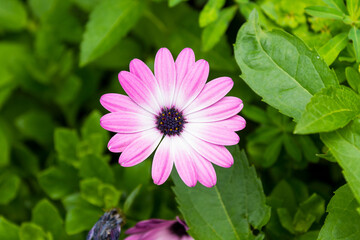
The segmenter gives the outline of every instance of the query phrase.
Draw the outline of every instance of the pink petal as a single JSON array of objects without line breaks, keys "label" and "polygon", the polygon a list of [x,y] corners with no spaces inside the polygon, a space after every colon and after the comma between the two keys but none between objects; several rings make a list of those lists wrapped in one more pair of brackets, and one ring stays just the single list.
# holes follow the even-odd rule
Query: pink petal
[{"label": "pink petal", "polygon": [[246,124],[246,120],[242,117],[238,115],[236,115],[232,117],[218,122],[221,125],[231,130],[235,131],[239,131],[245,128]]},{"label": "pink petal", "polygon": [[227,168],[232,166],[234,160],[230,152],[223,146],[221,146],[209,143],[202,140],[186,132],[182,132],[182,136],[187,142],[190,145],[200,154],[205,158],[211,162],[219,166]]},{"label": "pink petal", "polygon": [[185,127],[185,131],[207,142],[219,145],[236,145],[239,141],[240,139],[238,135],[233,131],[218,124],[218,122],[214,122],[216,123],[187,123]]},{"label": "pink petal", "polygon": [[191,68],[183,79],[182,83],[177,91],[177,97],[175,102],[175,106],[176,106],[182,110],[196,98],[204,87],[209,74],[209,65],[207,61],[201,59],[196,62]]},{"label": "pink petal", "polygon": [[137,110],[140,106],[138,105],[132,100],[127,96],[125,95],[113,93],[109,93],[101,96],[100,101],[100,102],[104,108],[111,112],[120,112],[118,111],[127,112],[134,112],[134,110]]},{"label": "pink petal", "polygon": [[140,234],[135,234],[127,237],[123,240],[141,240],[141,238],[143,234],[142,233]]},{"label": "pink petal", "polygon": [[196,168],[197,176],[198,181],[202,184],[207,187],[213,187],[216,183],[217,179],[215,170],[211,163],[194,150],[195,154],[194,163],[194,167]]},{"label": "pink petal", "polygon": [[131,112],[116,112],[112,113],[109,113],[103,116],[100,120],[100,125],[105,129],[109,131],[123,133],[129,133],[140,132],[152,128],[156,127],[156,121],[155,117],[142,116],[142,115],[137,113]]},{"label": "pink petal", "polygon": [[109,151],[116,153],[122,152],[130,143],[134,141],[142,135],[142,132],[137,132],[139,133],[118,133],[113,136],[109,141],[108,143],[108,147]]},{"label": "pink petal", "polygon": [[188,114],[199,110],[207,107],[215,103],[221,99],[230,91],[234,84],[231,78],[227,77],[221,77],[213,80],[207,83],[201,92],[191,104],[184,110],[184,114]]},{"label": "pink petal", "polygon": [[142,235],[141,240],[178,240],[178,237],[169,230],[168,227],[166,228],[155,228]]},{"label": "pink petal", "polygon": [[194,167],[192,157],[189,152],[191,151],[191,148],[183,138],[176,136],[174,136],[172,142],[174,145],[173,150],[175,166],[180,177],[187,186],[191,187],[195,186],[197,182],[196,171]]},{"label": "pink petal", "polygon": [[158,103],[161,103],[162,99],[161,92],[157,81],[151,70],[149,68],[145,63],[138,59],[133,59],[130,63],[130,72],[134,74],[140,79],[141,79],[146,87],[151,91],[153,96],[155,96],[156,99]]},{"label": "pink petal", "polygon": [[120,83],[124,90],[129,96],[132,100],[142,107],[151,112],[155,114],[157,114],[160,112],[160,108],[155,96],[153,95],[152,91],[148,88],[144,82],[135,75],[132,73],[125,71],[121,71],[118,76]]},{"label": "pink petal", "polygon": [[161,48],[157,53],[155,59],[154,67],[155,77],[157,79],[163,98],[163,106],[167,107],[171,107],[172,100],[174,95],[174,91],[176,82],[176,76],[175,65],[174,60],[170,52],[167,48]]},{"label": "pink petal", "polygon": [[172,138],[168,136],[165,136],[155,153],[152,165],[152,177],[155,184],[160,185],[164,183],[168,178],[172,170],[174,159],[175,158],[171,155],[172,147]]},{"label": "pink petal", "polygon": [[241,99],[234,97],[225,97],[220,100],[214,104],[208,107],[193,113],[186,115],[186,120],[189,122],[211,122],[223,120],[231,117],[235,115],[240,112],[243,107],[243,103],[242,103]]},{"label": "pink petal", "polygon": [[119,160],[119,164],[124,167],[130,167],[136,165],[140,163],[150,156],[151,154],[156,148],[161,140],[162,136],[158,130],[156,129],[149,129],[151,130],[144,131],[141,137],[137,139],[128,145],[120,156]]}]

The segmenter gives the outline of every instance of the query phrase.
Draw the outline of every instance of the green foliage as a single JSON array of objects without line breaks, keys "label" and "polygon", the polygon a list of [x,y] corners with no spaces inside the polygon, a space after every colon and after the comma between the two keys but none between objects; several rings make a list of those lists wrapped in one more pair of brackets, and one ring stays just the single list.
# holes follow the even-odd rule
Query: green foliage
[{"label": "green foliage", "polygon": [[249,166],[245,153],[240,151],[238,147],[231,147],[230,150],[235,159],[235,163],[231,169],[217,168],[217,185],[212,188],[207,188],[201,185],[199,185],[193,188],[189,188],[182,182],[178,176],[174,174],[175,187],[174,190],[182,213],[186,221],[190,228],[190,232],[194,238],[199,239],[263,239],[263,234],[256,236],[250,231],[250,227],[260,230],[267,222],[270,216],[270,209],[265,203],[265,197],[263,193],[262,186],[256,175],[255,169]]},{"label": "green foliage", "polygon": [[35,224],[31,223],[23,223],[21,226],[19,234],[20,238],[20,240],[49,240],[53,239],[51,233],[46,234],[43,230],[42,228]]},{"label": "green foliage", "polygon": [[2,173],[4,174],[0,175],[0,196],[2,196],[0,199],[0,204],[7,204],[12,200],[15,198],[19,188],[21,180],[20,179],[17,175],[10,173]]},{"label": "green foliage", "polygon": [[20,30],[25,27],[25,26],[27,22],[27,14],[25,8],[20,0],[1,0],[0,3],[1,8],[0,9],[0,29],[10,30],[11,31],[16,31]]},{"label": "green foliage", "polygon": [[10,222],[4,218],[2,217],[0,217],[0,235],[1,239],[8,240],[19,240],[19,227],[14,224],[15,223]]}]

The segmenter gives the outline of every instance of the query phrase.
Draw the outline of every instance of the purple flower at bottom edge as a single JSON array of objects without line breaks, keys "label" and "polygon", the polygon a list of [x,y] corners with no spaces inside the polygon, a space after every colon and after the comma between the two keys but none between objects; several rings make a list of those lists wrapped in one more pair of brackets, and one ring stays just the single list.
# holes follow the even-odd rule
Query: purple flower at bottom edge
[{"label": "purple flower at bottom edge", "polygon": [[109,211],[104,213],[92,228],[89,232],[87,237],[86,240],[118,240],[120,236],[121,230],[121,225],[123,222],[123,218],[120,213],[116,208],[114,208]]},{"label": "purple flower at bottom edge", "polygon": [[124,233],[131,235],[128,237],[124,240],[193,240],[193,238],[187,233],[188,227],[185,222],[181,220],[177,216],[176,220],[151,219],[139,222],[133,227],[129,229]]}]

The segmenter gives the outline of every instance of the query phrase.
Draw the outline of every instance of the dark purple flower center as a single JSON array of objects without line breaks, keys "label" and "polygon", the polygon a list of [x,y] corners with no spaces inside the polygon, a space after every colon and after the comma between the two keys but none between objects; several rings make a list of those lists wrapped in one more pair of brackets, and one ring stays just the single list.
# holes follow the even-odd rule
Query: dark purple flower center
[{"label": "dark purple flower center", "polygon": [[188,234],[185,228],[181,223],[177,222],[174,223],[174,224],[170,226],[169,230],[174,234],[180,237],[187,235],[188,235]]},{"label": "dark purple flower center", "polygon": [[170,108],[163,108],[161,112],[157,117],[157,127],[160,131],[162,133],[165,135],[169,135],[170,136],[174,135],[178,135],[182,132],[184,125],[186,122],[181,112],[179,112],[176,108],[172,107]]}]

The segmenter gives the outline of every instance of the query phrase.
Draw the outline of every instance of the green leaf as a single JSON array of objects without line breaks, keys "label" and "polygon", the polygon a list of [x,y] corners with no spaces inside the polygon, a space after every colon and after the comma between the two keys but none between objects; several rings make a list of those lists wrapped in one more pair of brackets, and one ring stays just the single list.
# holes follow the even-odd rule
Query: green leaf
[{"label": "green leaf", "polygon": [[269,167],[273,165],[275,163],[279,156],[280,152],[282,148],[283,141],[283,137],[279,136],[281,137],[278,137],[268,144],[266,148],[265,147],[264,158],[264,162],[260,162],[263,167]]},{"label": "green leaf", "polygon": [[94,155],[89,155],[85,157],[83,157],[80,161],[80,176],[83,178],[97,178],[106,183],[113,183],[114,181],[114,176],[112,171],[109,165],[101,158]]},{"label": "green leaf", "polygon": [[320,231],[319,235],[317,239],[320,240],[338,240],[342,239],[351,240],[358,240],[360,233],[360,214],[356,211],[360,206],[350,189],[348,183],[335,191],[335,196],[331,200],[327,207],[328,215],[323,226]]},{"label": "green leaf", "polygon": [[186,0],[168,0],[168,5],[169,7],[173,7],[184,1],[188,1]]},{"label": "green leaf", "polygon": [[308,7],[304,10],[310,15],[316,17],[326,18],[340,20],[344,19],[345,15],[344,13],[336,9],[324,6],[310,6],[312,7]]},{"label": "green leaf", "polygon": [[350,29],[348,37],[351,41],[352,40],[355,52],[356,60],[358,62],[360,62],[360,30],[354,26]]},{"label": "green leaf", "polygon": [[141,184],[137,186],[129,195],[126,199],[126,200],[124,204],[123,210],[126,215],[129,211],[131,207],[135,200],[135,199],[138,195],[141,189],[142,185]]},{"label": "green leaf", "polygon": [[323,133],[320,135],[322,140],[329,149],[343,170],[343,174],[353,193],[356,199],[360,202],[360,170],[357,166],[359,165],[360,161],[360,119],[355,119],[352,123],[345,127],[336,131],[327,133]]},{"label": "green leaf", "polygon": [[347,10],[343,0],[324,0],[322,1],[328,5],[328,6],[336,9],[346,14],[347,12]]},{"label": "green leaf", "polygon": [[359,0],[346,0],[346,5],[350,16],[353,21],[356,21],[358,19],[359,15],[359,10],[360,4]]},{"label": "green leaf", "polygon": [[225,0],[208,0],[204,7],[201,11],[199,17],[199,23],[200,27],[204,27],[215,21],[219,18],[220,9],[224,6],[225,2]]},{"label": "green leaf", "polygon": [[319,159],[317,155],[316,154],[320,152],[320,151],[317,147],[313,141],[309,136],[304,135],[302,136],[298,136],[297,138],[302,150],[304,156],[306,160],[313,163],[317,163]]},{"label": "green leaf", "polygon": [[50,232],[46,234],[41,227],[33,223],[24,223],[21,225],[20,232],[20,240],[52,240],[53,238]]},{"label": "green leaf", "polygon": [[235,48],[235,56],[238,64],[242,71],[242,77],[246,83],[270,105],[276,108],[284,114],[293,118],[298,121],[307,104],[315,93],[326,86],[337,85],[337,80],[335,74],[331,71],[323,60],[315,52],[310,50],[301,40],[280,30],[275,30],[270,32],[266,32],[261,29],[258,23],[258,16],[255,9],[249,18],[249,21],[242,26],[238,33]]},{"label": "green leaf", "polygon": [[296,125],[294,133],[301,134],[305,134],[321,132],[329,132],[345,126],[360,113],[360,96],[350,89],[344,86],[339,87],[329,87],[314,95],[310,102],[306,107],[306,109],[297,125]]},{"label": "green leaf", "polygon": [[337,35],[330,40],[317,51],[327,64],[327,65],[331,65],[335,60],[339,54],[347,45],[348,41],[348,37],[346,32]]},{"label": "green leaf", "polygon": [[116,0],[104,0],[99,3],[90,14],[90,18],[86,26],[86,28],[80,48],[80,65],[83,66],[99,57],[114,46],[121,38],[127,34],[129,30],[133,27],[141,15],[145,6],[144,1],[138,0],[124,0],[120,1]]},{"label": "green leaf", "polygon": [[0,127],[0,144],[1,148],[0,155],[0,168],[4,167],[4,166],[8,165],[8,164],[10,160],[10,144],[7,137],[5,132],[3,130],[1,124]]},{"label": "green leaf", "polygon": [[25,8],[22,2],[18,0],[0,0],[0,28],[4,28],[4,29],[16,31],[20,30],[26,26],[27,20],[27,13]]},{"label": "green leaf", "polygon": [[3,240],[20,240],[19,235],[19,227],[11,222],[5,219],[4,217],[0,216],[0,239]]},{"label": "green leaf", "polygon": [[55,149],[57,152],[59,160],[67,162],[71,164],[73,164],[78,161],[77,158],[77,149],[76,147],[79,141],[79,138],[76,132],[76,131],[64,128],[56,128],[54,133],[54,137]]},{"label": "green leaf", "polygon": [[39,174],[38,179],[40,185],[49,196],[54,199],[59,199],[70,194],[74,192],[78,189],[78,182],[79,180],[77,175],[77,171],[73,166],[62,164],[58,167],[51,167],[47,169]]},{"label": "green leaf", "polygon": [[64,240],[68,239],[63,227],[63,221],[56,207],[46,199],[42,199],[33,209],[32,212],[32,222],[33,222],[42,228],[44,231],[49,232],[52,234],[54,240]]},{"label": "green leaf", "polygon": [[348,83],[351,87],[355,91],[359,93],[360,93],[360,76],[359,72],[354,69],[355,68],[350,67],[346,67],[345,72],[346,78]]},{"label": "green leaf", "polygon": [[16,175],[12,173],[10,173],[4,172],[4,173],[0,175],[0,204],[7,204],[13,200],[16,196],[21,182],[20,178]]},{"label": "green leaf", "polygon": [[226,31],[230,22],[233,18],[234,17],[237,10],[237,6],[233,6],[224,9],[219,13],[219,17],[213,22],[204,29],[202,33],[202,37],[203,51],[207,51],[213,48],[220,40]]},{"label": "green leaf", "polygon": [[234,164],[230,169],[222,168],[216,168],[217,176],[217,184],[211,188],[207,188],[199,184],[192,188],[187,187],[180,179],[177,175],[172,175],[175,183],[174,191],[181,211],[189,227],[189,233],[196,239],[250,239],[261,238],[262,233],[256,237],[252,234],[251,228],[260,230],[268,222],[270,215],[270,209],[265,203],[265,197],[260,180],[258,179],[254,168],[249,166],[245,153],[240,151],[238,146],[228,147],[235,160]]}]

